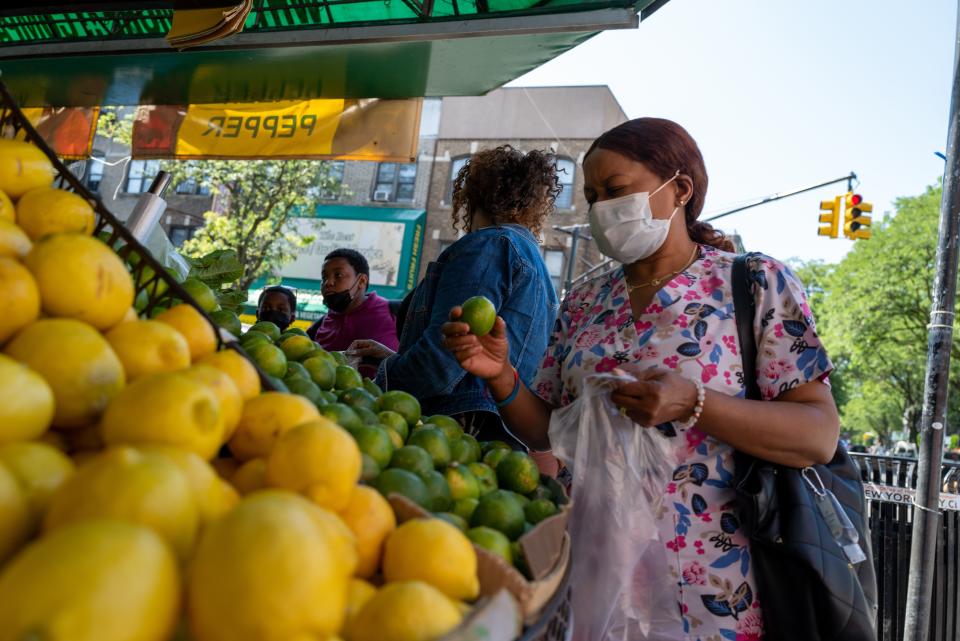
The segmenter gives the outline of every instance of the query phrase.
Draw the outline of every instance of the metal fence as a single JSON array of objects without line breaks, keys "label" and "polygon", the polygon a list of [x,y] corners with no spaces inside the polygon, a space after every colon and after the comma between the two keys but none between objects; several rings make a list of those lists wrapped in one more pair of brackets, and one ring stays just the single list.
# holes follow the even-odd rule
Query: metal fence
[{"label": "metal fence", "polygon": [[[878,641],[902,641],[912,534],[915,490],[917,483],[917,459],[861,454],[851,454],[860,468],[865,487],[878,585]],[[960,463],[945,461],[942,466],[941,529],[939,533],[930,626],[930,641],[953,641],[960,638],[960,522]]]}]

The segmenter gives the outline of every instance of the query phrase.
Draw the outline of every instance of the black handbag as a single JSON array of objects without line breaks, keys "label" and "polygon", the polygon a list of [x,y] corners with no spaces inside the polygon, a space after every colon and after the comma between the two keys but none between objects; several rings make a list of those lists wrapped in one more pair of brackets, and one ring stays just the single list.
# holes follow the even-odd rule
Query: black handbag
[{"label": "black handbag", "polygon": [[[749,538],[753,569],[767,637],[771,641],[876,641],[876,616],[877,586],[869,535],[863,487],[859,470],[843,446],[839,445],[830,464],[801,469],[774,464],[737,451],[735,455],[734,485],[737,493],[737,514],[745,533]],[[743,254],[735,259],[732,271],[734,308],[740,342],[747,399],[761,399],[756,373],[757,348],[753,325],[755,305],[748,263],[756,254]],[[855,528],[864,560],[854,564],[836,538],[838,517]],[[849,520],[819,503],[825,500],[840,508]],[[831,501],[823,488],[832,492],[838,502]]]}]

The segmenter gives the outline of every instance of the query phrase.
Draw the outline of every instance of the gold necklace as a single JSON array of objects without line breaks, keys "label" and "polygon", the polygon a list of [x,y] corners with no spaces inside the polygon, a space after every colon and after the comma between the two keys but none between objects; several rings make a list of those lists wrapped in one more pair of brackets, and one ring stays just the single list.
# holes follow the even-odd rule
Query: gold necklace
[{"label": "gold necklace", "polygon": [[650,281],[632,285],[627,281],[627,291],[628,295],[638,289],[653,286],[657,287],[677,275],[689,268],[696,260],[699,256],[699,245],[695,245],[694,250],[690,258],[684,266],[677,270],[663,276],[655,278]]}]

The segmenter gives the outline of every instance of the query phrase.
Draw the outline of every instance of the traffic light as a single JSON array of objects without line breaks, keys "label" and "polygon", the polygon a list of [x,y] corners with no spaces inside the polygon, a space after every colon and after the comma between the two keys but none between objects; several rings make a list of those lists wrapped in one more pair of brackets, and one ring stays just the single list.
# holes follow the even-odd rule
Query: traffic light
[{"label": "traffic light", "polygon": [[844,198],[845,209],[844,218],[844,236],[852,240],[861,239],[869,239],[871,236],[871,216],[865,214],[872,212],[872,204],[865,202],[861,195],[848,191]]},{"label": "traffic light", "polygon": [[838,238],[838,232],[840,219],[841,197],[839,196],[832,200],[821,201],[820,208],[825,213],[821,213],[819,217],[819,221],[822,225],[818,228],[818,235],[834,238]]}]

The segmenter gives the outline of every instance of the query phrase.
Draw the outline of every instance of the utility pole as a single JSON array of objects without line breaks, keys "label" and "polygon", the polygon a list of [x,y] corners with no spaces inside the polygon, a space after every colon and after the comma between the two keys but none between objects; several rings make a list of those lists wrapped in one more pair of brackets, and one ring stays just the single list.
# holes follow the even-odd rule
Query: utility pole
[{"label": "utility pole", "polygon": [[775,193],[758,199],[745,205],[726,211],[716,214],[704,219],[704,222],[710,222],[739,212],[748,209],[780,200],[792,196],[821,188],[827,186],[846,181],[848,186],[848,191],[852,191],[853,185],[853,181],[857,181],[857,175],[851,171],[848,175],[825,182],[784,192]]}]

